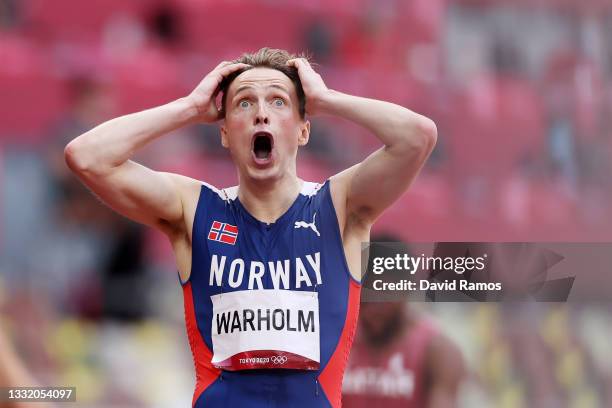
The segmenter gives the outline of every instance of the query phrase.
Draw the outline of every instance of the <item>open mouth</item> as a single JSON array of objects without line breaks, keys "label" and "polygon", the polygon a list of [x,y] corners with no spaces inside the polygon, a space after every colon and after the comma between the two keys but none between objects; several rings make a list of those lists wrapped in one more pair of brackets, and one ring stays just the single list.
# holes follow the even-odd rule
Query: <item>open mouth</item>
[{"label": "open mouth", "polygon": [[253,139],[253,152],[256,162],[264,162],[268,161],[271,157],[272,150],[273,146],[273,138],[271,134],[265,131],[261,131],[254,134]]}]

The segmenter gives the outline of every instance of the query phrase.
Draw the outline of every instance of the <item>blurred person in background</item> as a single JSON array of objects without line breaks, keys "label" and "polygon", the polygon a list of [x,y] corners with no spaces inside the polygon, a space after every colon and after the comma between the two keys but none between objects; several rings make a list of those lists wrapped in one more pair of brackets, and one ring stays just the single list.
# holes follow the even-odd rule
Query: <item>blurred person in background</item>
[{"label": "blurred person in background", "polygon": [[[360,243],[369,240],[370,227],[379,215],[406,191],[434,147],[437,135],[434,122],[399,105],[353,96],[330,90],[306,59],[281,50],[264,48],[253,54],[246,54],[233,62],[223,62],[207,75],[189,96],[159,107],[113,119],[76,138],[66,146],[65,157],[69,167],[110,207],[135,221],[158,228],[168,236],[174,249],[184,295],[187,330],[195,361],[197,382],[192,405],[265,406],[271,403],[294,406],[340,406],[342,375],[356,325],[360,287]],[[135,151],[170,131],[195,123],[213,123],[221,120],[221,144],[229,149],[239,174],[239,186],[221,189],[178,174],[156,172],[130,160]],[[377,136],[384,146],[358,164],[330,178],[323,184],[299,180],[296,170],[297,150],[309,141],[310,125],[304,114],[315,116],[324,114],[342,117],[363,126]],[[287,310],[287,326],[283,326],[282,335],[260,329],[270,318],[258,314],[258,331],[246,316],[259,306],[258,313]],[[289,309],[296,314],[317,312],[318,320],[302,321],[302,331],[290,328]],[[230,329],[222,330],[223,309],[235,310]],[[222,93],[220,108],[217,104],[217,94]],[[284,289],[272,293],[261,289]]]},{"label": "blurred person in background", "polygon": [[[415,309],[410,303],[398,302],[362,302],[360,312],[359,326],[343,383],[343,406],[349,408],[369,407],[399,408],[422,407],[440,408],[457,406],[459,388],[466,375],[462,354],[458,347],[453,343],[427,315]],[[396,243],[392,249],[381,246],[370,246],[370,259],[379,256],[393,256],[398,253],[410,254],[409,248],[403,242],[398,248],[399,238],[391,234],[379,234],[371,238],[372,242]]]},{"label": "blurred person in background", "polygon": [[[118,217],[104,207],[73,177],[63,161],[61,153],[72,135],[85,132],[106,118],[112,117],[116,108],[108,87],[86,76],[78,76],[69,82],[71,108],[58,122],[54,130],[55,136],[45,152],[48,169],[47,173],[53,186],[52,216],[48,218],[57,226],[44,234],[44,239],[38,245],[49,254],[41,259],[58,282],[57,286],[65,291],[59,298],[69,303],[68,309],[81,316],[95,319],[103,317],[115,320],[136,322],[147,315],[147,272],[143,257],[144,243],[144,229],[139,225]],[[56,254],[69,254],[59,260]],[[77,256],[84,251],[87,255]],[[47,234],[53,234],[52,240]]]},{"label": "blurred person in background", "polygon": [[576,75],[577,58],[572,51],[555,53],[551,59],[546,77],[545,97],[548,112],[547,153],[547,159],[549,166],[549,172],[554,181],[558,179],[567,187],[569,195],[576,194],[578,178],[577,153],[578,140],[576,136],[577,132],[574,113],[577,109],[577,104],[573,79]]}]

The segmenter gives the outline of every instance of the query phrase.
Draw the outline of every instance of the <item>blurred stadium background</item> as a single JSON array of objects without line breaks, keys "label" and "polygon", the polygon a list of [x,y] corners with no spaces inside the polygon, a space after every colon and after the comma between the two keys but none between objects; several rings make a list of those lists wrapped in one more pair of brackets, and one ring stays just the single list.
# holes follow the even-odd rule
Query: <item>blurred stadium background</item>
[{"label": "blurred stadium background", "polygon": [[[600,0],[404,0],[265,1],[157,0],[0,0],[0,326],[42,385],[75,385],[81,406],[186,407],[192,399],[194,376],[183,321],[182,297],[170,248],[163,236],[122,219],[100,204],[68,171],[62,158],[65,143],[104,120],[185,96],[219,61],[267,46],[311,53],[329,87],[346,92],[395,102],[434,118],[440,131],[436,150],[412,189],[380,219],[375,230],[392,232],[409,241],[478,240],[511,241],[610,241],[612,237],[612,40],[612,1]],[[461,407],[612,407],[611,317],[609,304],[551,305],[433,304],[424,306],[462,350],[471,373],[460,394]],[[233,165],[220,145],[217,126],[193,126],[159,140],[135,157],[155,169],[179,172],[223,187],[237,181]],[[314,118],[311,142],[301,153],[298,170],[303,179],[322,180],[362,158],[378,146],[377,139],[352,124],[330,118]]]}]

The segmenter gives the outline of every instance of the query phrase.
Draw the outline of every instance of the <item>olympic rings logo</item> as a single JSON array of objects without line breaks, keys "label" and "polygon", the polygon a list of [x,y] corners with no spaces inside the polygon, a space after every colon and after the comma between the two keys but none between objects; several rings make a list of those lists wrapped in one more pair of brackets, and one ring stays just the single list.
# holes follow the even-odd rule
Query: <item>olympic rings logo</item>
[{"label": "olympic rings logo", "polygon": [[286,363],[288,359],[286,356],[272,356],[271,359],[272,363],[281,365]]}]

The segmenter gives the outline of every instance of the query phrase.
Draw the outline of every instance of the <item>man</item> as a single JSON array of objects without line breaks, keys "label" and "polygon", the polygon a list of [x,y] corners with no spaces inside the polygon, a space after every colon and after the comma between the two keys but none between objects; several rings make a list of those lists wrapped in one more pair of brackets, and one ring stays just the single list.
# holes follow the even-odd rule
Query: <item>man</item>
[{"label": "man", "polygon": [[[429,318],[403,302],[363,302],[360,311],[359,326],[343,382],[343,405],[347,408],[365,407],[370,408],[419,407],[444,408],[457,406],[458,389],[465,373],[461,351],[438,328]],[[386,247],[382,244],[371,246],[369,252],[370,259],[379,256],[387,257],[410,253],[407,246],[398,242],[399,238],[389,234],[383,234],[372,238],[372,242],[396,242],[393,246]]]},{"label": "man", "polygon": [[[174,249],[184,293],[187,330],[195,361],[197,382],[193,406],[292,406],[297,407],[340,406],[342,378],[356,323],[360,289],[360,244],[368,240],[370,228],[376,218],[408,188],[432,150],[437,137],[434,122],[396,104],[347,95],[328,88],[306,60],[281,50],[265,48],[231,62],[221,62],[188,96],[162,106],[109,121],[74,139],[65,149],[67,165],[107,204],[130,219],[161,229],[168,237]],[[153,171],[130,160],[133,153],[156,138],[182,126],[195,123],[212,123],[220,120],[221,144],[228,148],[238,171],[239,186],[222,189],[179,175]],[[385,146],[358,164],[334,176],[322,185],[298,179],[296,168],[297,150],[308,142],[310,125],[305,115],[340,115],[372,131]],[[222,92],[222,106],[216,106],[216,95]]]}]

